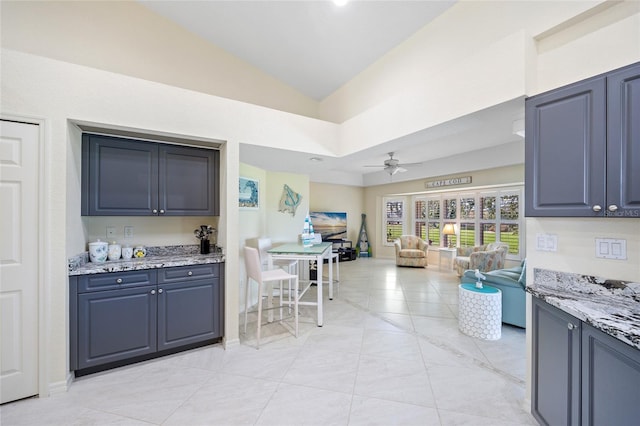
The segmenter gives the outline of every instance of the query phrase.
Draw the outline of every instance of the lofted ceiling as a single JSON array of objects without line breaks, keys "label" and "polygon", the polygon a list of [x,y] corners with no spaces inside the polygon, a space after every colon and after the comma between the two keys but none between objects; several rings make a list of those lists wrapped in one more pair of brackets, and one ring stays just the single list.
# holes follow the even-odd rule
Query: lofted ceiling
[{"label": "lofted ceiling", "polygon": [[[184,1],[137,0],[146,7],[275,77],[313,99],[322,100],[452,6],[456,0],[405,1],[401,0],[352,1],[341,7],[328,0],[318,1],[297,0],[291,1]],[[309,174],[312,182],[330,182],[365,186],[420,178],[429,175],[429,167],[435,160],[512,143],[521,143],[523,139],[513,134],[513,122],[524,115],[523,99],[516,99],[498,106],[410,135],[340,158],[241,144],[240,161],[266,170],[294,173]],[[391,176],[379,168],[366,166],[383,164],[390,151],[402,163],[422,162],[422,165],[407,167],[408,171]]]}]

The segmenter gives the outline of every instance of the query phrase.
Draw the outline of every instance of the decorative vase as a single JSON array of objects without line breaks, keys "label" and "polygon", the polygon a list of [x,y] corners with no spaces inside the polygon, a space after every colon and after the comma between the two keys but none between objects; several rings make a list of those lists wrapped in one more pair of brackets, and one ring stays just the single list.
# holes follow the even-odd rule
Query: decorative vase
[{"label": "decorative vase", "polygon": [[201,239],[200,242],[200,254],[209,254],[210,252],[210,241],[207,239]]}]

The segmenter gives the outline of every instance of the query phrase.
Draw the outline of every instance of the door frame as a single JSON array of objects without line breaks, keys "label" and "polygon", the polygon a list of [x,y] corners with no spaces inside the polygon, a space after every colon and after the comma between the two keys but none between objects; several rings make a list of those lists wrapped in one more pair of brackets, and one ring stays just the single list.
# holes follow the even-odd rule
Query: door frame
[{"label": "door frame", "polygon": [[[46,303],[49,293],[45,284],[45,271],[50,270],[51,263],[48,257],[43,255],[50,246],[50,236],[45,232],[38,232],[38,271],[37,275],[38,313],[38,323],[37,327],[38,337],[38,397],[48,397],[50,393],[48,379],[48,361],[46,357],[47,339],[46,327],[49,309]],[[47,229],[48,217],[45,213],[49,210],[46,196],[50,191],[49,179],[45,179],[49,170],[44,158],[48,158],[50,147],[45,143],[49,132],[47,130],[49,122],[47,119],[40,117],[6,113],[0,113],[1,120],[18,122],[38,126],[38,145],[37,149],[38,155],[37,165],[38,169],[38,201],[37,218],[39,231]]]}]

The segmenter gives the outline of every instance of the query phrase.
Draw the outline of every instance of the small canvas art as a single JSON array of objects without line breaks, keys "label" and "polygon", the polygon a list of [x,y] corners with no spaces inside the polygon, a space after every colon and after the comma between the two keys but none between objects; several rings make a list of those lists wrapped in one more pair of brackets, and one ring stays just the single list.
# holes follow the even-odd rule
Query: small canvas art
[{"label": "small canvas art", "polygon": [[259,180],[243,177],[239,177],[239,207],[246,209],[259,209]]}]

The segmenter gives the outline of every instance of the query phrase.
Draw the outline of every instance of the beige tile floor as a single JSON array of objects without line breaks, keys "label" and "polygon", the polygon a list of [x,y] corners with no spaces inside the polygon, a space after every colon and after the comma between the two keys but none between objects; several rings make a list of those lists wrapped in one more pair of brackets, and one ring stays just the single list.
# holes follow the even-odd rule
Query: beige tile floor
[{"label": "beige tile floor", "polygon": [[334,301],[325,300],[325,324],[322,328],[315,326],[315,310],[308,307],[302,309],[299,338],[294,339],[284,324],[276,322],[264,326],[260,350],[255,349],[256,316],[250,317],[248,336],[241,335],[241,344],[226,350],[214,345],[77,379],[67,393],[40,399],[30,399],[3,405],[0,409],[0,424],[7,425],[369,425],[536,425],[525,404],[525,334],[523,329],[503,325],[502,338],[497,341],[482,341],[459,333],[457,326],[457,276],[432,264],[425,269],[397,268],[392,260],[361,258],[355,261],[341,263],[341,283]]}]

